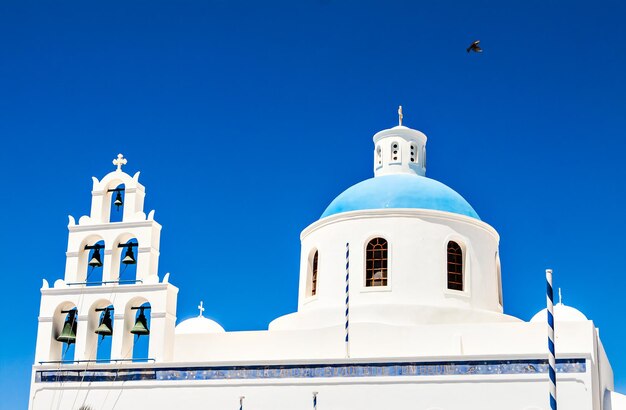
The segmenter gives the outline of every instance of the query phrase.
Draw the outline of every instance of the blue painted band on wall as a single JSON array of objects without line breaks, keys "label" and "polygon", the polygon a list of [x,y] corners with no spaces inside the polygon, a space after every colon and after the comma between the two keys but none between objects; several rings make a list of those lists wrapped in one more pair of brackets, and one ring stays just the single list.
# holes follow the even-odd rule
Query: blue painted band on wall
[{"label": "blue painted band on wall", "polygon": [[[441,376],[533,374],[546,374],[549,368],[547,360],[508,360],[504,361],[471,361],[430,363],[418,362],[354,364],[324,364],[252,366],[201,367],[140,369],[106,369],[68,370],[58,369],[37,371],[36,382],[100,382],[146,380],[224,380],[257,379],[308,378],[350,377]],[[557,359],[557,373],[586,373],[586,359]]]}]

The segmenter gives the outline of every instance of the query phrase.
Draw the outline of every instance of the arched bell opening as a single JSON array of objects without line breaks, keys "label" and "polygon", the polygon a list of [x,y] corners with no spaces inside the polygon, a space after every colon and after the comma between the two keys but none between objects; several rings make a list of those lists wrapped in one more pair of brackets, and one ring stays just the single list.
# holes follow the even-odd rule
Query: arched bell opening
[{"label": "arched bell opening", "polygon": [[125,186],[123,183],[118,185],[112,184],[107,190],[107,199],[106,203],[108,203],[109,207],[108,213],[109,217],[109,222],[120,222],[123,220],[125,197]]},{"label": "arched bell opening", "polygon": [[113,328],[113,319],[114,313],[113,306],[109,300],[101,299],[91,305],[87,315],[87,331],[84,333],[86,338],[84,346],[84,352],[83,357],[90,360],[103,359],[103,361],[109,361],[111,357],[111,339]]},{"label": "arched bell opening", "polygon": [[124,325],[124,332],[122,343],[123,358],[130,358],[134,361],[141,362],[145,362],[149,355],[150,332],[151,318],[151,305],[145,298],[133,298],[126,307],[124,316],[125,320]]},{"label": "arched bell opening", "polygon": [[54,313],[51,340],[50,361],[73,362],[75,357],[75,347],[77,334],[78,320],[78,311],[75,305],[70,302],[65,302],[57,307]]},{"label": "arched bell opening", "polygon": [[105,262],[104,241],[102,237],[98,235],[90,235],[82,241],[81,245],[77,249],[78,256],[76,280],[78,282],[101,281],[104,262]]},{"label": "arched bell opening", "polygon": [[105,251],[105,245],[104,240],[98,240],[97,242],[89,241],[83,247],[81,253],[81,269],[83,273],[84,281],[89,286],[99,286],[104,279],[103,276],[103,271]]},{"label": "arched bell opening", "polygon": [[97,326],[93,333],[96,335],[96,358],[98,362],[110,362],[112,349],[112,340],[114,321],[114,308],[111,303],[107,306],[95,309],[95,312],[100,314],[96,322]]},{"label": "arched bell opening", "polygon": [[139,245],[137,239],[129,234],[125,234],[120,236],[113,246],[112,253],[112,259],[111,280],[118,280],[122,283],[133,283],[137,276],[137,271],[138,253]]},{"label": "arched bell opening", "polygon": [[135,309],[136,311],[135,322],[130,332],[135,336],[133,348],[133,361],[144,362],[149,356],[149,343],[151,308],[150,304],[146,302]]}]

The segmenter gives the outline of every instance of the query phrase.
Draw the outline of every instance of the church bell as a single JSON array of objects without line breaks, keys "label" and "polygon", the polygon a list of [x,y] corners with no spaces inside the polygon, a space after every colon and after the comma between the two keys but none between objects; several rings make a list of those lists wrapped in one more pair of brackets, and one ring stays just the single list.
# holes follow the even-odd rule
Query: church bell
[{"label": "church bell", "polygon": [[120,191],[117,191],[116,193],[116,197],[114,203],[114,204],[117,208],[118,212],[120,207],[121,206],[123,205],[123,203],[122,197]]},{"label": "church bell", "polygon": [[92,267],[92,268],[99,267],[103,266],[100,255],[99,248],[95,248],[92,257],[88,263],[88,265]]},{"label": "church bell", "polygon": [[77,311],[73,309],[69,311],[61,333],[56,339],[58,341],[69,345],[76,342],[76,333],[77,329],[76,316]]},{"label": "church bell", "polygon": [[95,333],[103,337],[112,335],[112,321],[109,307],[104,309],[104,314],[97,329],[96,328]]},{"label": "church bell", "polygon": [[136,260],[134,256],[134,254],[132,250],[132,246],[128,246],[124,257],[121,262],[126,265],[131,265],[136,264]]},{"label": "church bell", "polygon": [[147,323],[147,320],[144,313],[144,308],[140,306],[140,313],[136,320],[134,325],[130,332],[138,336],[139,337],[143,335],[149,335],[150,333]]}]

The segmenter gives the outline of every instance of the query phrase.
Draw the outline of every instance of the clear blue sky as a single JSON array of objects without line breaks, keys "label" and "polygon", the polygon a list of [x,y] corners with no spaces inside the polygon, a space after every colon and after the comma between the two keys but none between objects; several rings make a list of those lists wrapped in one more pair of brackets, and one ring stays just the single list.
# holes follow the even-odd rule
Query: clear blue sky
[{"label": "clear blue sky", "polygon": [[[614,370],[618,389],[626,391],[624,265],[626,117],[626,5],[619,1],[529,1],[501,2],[317,0],[280,2],[186,1],[5,1],[0,2],[0,125],[2,174],[0,255],[4,314],[0,316],[0,409],[26,408],[34,352],[41,279],[52,282],[64,274],[68,213],[78,218],[90,209],[91,175],[101,177],[112,169],[111,161],[119,151],[128,158],[128,172],[142,171],[141,181],[147,188],[146,206],[163,226],[159,273],[171,272],[171,281],[179,287],[179,320],[196,315],[198,300],[204,300],[208,315],[230,330],[266,328],[270,320],[296,309],[300,231],[319,217],[329,202],[345,188],[372,175],[372,134],[397,123],[396,106],[403,104],[406,124],[429,135],[429,175],[460,192],[500,234],[505,312],[527,320],[544,306],[544,268],[555,269],[555,286],[563,288],[564,302],[581,310],[597,324]],[[464,50],[473,39],[481,39],[485,53],[468,55]]]}]

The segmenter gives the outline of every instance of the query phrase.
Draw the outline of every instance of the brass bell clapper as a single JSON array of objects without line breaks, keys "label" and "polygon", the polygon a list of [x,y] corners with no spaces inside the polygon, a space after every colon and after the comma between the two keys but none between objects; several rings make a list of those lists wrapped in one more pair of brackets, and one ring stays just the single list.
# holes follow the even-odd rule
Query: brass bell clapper
[{"label": "brass bell clapper", "polygon": [[111,313],[114,309],[113,307],[107,307],[105,308],[96,308],[95,311],[98,312],[104,312],[99,323],[98,328],[93,332],[101,336],[101,341],[107,336],[111,336],[113,332]]},{"label": "brass bell clapper", "polygon": [[61,313],[66,313],[68,314],[60,334],[56,339],[58,341],[67,344],[67,348],[68,350],[70,345],[76,342],[77,321],[76,320],[77,314],[77,310],[78,309],[74,308],[69,310],[62,310]]},{"label": "brass bell clapper", "polygon": [[140,310],[139,314],[136,319],[136,321],[133,327],[130,332],[131,333],[137,335],[138,338],[143,335],[149,335],[150,333],[146,317],[143,310],[150,309],[152,308],[149,306],[142,306],[138,307],[131,307],[131,310]]}]

